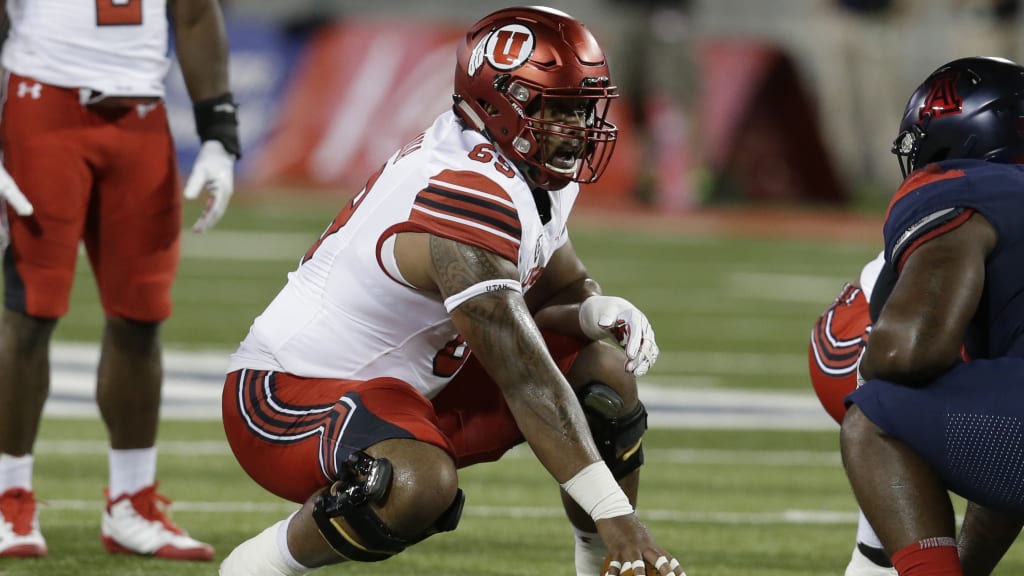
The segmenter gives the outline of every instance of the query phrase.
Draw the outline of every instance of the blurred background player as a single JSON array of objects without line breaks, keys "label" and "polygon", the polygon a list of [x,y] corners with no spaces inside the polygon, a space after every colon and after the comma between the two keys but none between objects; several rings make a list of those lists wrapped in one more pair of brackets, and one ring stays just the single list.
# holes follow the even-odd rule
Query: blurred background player
[{"label": "blurred background player", "polygon": [[[837,424],[841,424],[846,412],[845,397],[857,388],[857,367],[869,338],[871,327],[869,304],[875,284],[884,261],[884,253],[880,254],[863,267],[857,279],[844,285],[836,299],[820,316],[812,329],[809,347],[808,362],[811,382],[822,405]],[[856,543],[844,576],[895,576],[896,572],[875,533],[863,513],[859,511]]]},{"label": "blurred background player", "polygon": [[[844,467],[858,501],[901,576],[982,576],[991,572],[1024,526],[1024,466],[1021,459],[1024,415],[1024,341],[1020,327],[1024,324],[1024,275],[1020,263],[1024,258],[1024,176],[1018,164],[1024,156],[1024,66],[999,58],[962,58],[938,67],[909,98],[894,146],[906,180],[890,202],[884,226],[885,259],[870,306],[879,311],[858,370],[866,381],[848,397],[853,403],[843,421],[841,439]],[[970,502],[958,536],[949,491],[959,494]]]},{"label": "blurred background player", "polygon": [[610,576],[650,562],[660,575],[684,574],[677,559],[657,545],[635,513],[646,411],[637,395],[636,380],[656,361],[658,349],[647,317],[625,299],[603,295],[574,251],[565,226],[581,184],[598,180],[610,159],[618,129],[605,120],[610,101],[617,96],[603,52],[588,29],[565,13],[542,7],[501,9],[473,25],[457,49],[453,108],[388,159],[336,217],[271,304],[257,319],[232,359],[223,394],[224,423],[229,442],[242,467],[266,490],[303,505],[300,510],[237,547],[220,566],[221,576],[300,575],[330,563],[385,560],[433,534],[456,528],[463,502],[456,469],[493,460],[524,440],[563,489],[563,502],[576,534],[576,571],[580,576],[595,576],[608,556]]},{"label": "blurred background player", "polygon": [[7,0],[3,19],[10,26],[1,57],[6,72],[2,124],[3,169],[0,173],[0,195],[5,201],[4,224],[10,234],[4,250],[4,306],[0,325],[0,556],[30,557],[48,554],[40,529],[32,484],[33,448],[49,386],[49,344],[56,322],[67,312],[79,243],[84,242],[106,315],[97,380],[97,403],[109,433],[109,486],[101,523],[102,542],[108,552],[187,560],[212,560],[213,547],[191,538],[164,515],[167,499],[156,492],[156,443],[162,379],[159,327],[171,312],[170,290],[177,267],[182,216],[178,169],[162,97],[168,65],[168,17],[172,26],[183,74],[192,99],[202,147],[184,192],[190,199],[208,191],[207,208],[193,229],[202,233],[223,214],[233,189],[233,168],[239,152],[235,106],[229,89],[226,39],[219,4],[209,0]]}]

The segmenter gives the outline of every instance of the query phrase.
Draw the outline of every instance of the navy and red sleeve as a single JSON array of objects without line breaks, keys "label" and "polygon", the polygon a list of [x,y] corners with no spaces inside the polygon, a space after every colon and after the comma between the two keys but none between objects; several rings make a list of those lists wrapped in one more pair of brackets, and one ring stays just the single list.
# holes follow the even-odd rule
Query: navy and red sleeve
[{"label": "navy and red sleeve", "polygon": [[932,164],[908,177],[892,199],[886,214],[884,229],[886,259],[896,272],[900,271],[909,256],[919,247],[931,239],[957,228],[973,215],[974,210],[963,203],[962,198],[967,194],[968,180],[963,170],[947,168],[939,164]]}]

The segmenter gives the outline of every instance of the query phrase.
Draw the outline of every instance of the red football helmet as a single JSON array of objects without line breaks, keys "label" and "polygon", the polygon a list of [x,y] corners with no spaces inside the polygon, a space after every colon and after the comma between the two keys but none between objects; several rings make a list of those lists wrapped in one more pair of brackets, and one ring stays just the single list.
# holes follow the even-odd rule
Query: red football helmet
[{"label": "red football helmet", "polygon": [[470,126],[483,133],[524,170],[534,185],[551,190],[563,187],[571,181],[585,183],[594,182],[601,176],[611,157],[618,129],[606,119],[610,100],[618,96],[617,88],[611,85],[606,57],[589,30],[568,14],[546,7],[519,7],[500,10],[482,19],[472,27],[458,47],[454,84],[455,112]]}]

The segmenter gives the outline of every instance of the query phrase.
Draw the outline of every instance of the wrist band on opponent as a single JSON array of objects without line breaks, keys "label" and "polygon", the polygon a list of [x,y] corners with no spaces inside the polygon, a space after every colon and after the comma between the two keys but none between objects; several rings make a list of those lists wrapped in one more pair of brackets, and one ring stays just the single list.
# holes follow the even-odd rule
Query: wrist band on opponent
[{"label": "wrist band on opponent", "polygon": [[618,484],[604,462],[599,461],[588,465],[561,486],[595,521],[630,514],[634,511],[627,497]]},{"label": "wrist band on opponent", "polygon": [[444,300],[444,305],[449,313],[467,300],[484,293],[500,290],[513,290],[522,293],[522,286],[518,281],[507,279],[496,279],[492,280],[486,280],[470,286],[462,291],[449,297]]},{"label": "wrist band on opponent", "polygon": [[200,141],[216,140],[222,144],[227,152],[232,153],[236,158],[241,158],[241,152],[238,131],[237,104],[234,102],[232,93],[228,92],[217,97],[199,101],[193,103],[193,108],[196,126]]}]

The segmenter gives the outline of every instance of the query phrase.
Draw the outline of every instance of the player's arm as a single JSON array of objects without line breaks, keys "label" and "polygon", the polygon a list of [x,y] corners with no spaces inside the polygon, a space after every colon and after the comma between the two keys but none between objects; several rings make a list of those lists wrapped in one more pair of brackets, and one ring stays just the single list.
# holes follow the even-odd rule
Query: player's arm
[{"label": "player's arm", "polygon": [[237,106],[230,90],[228,64],[228,46],[223,19],[218,0],[169,0],[170,15],[175,37],[176,52],[185,82],[192,102],[196,126],[201,146],[183,192],[186,199],[196,199],[205,190],[209,196],[205,209],[193,227],[194,232],[202,233],[214,226],[224,214],[234,190],[234,163],[242,154],[238,131]]},{"label": "player's arm", "polygon": [[540,328],[583,339],[596,340],[612,338],[622,347],[627,357],[624,369],[636,376],[643,376],[656,361],[659,353],[653,329],[646,315],[625,298],[602,295],[601,287],[589,274],[569,241],[553,254],[540,278],[526,295],[527,306],[535,315],[535,321]]},{"label": "player's arm", "polygon": [[541,328],[580,338],[585,338],[579,324],[579,305],[589,297],[602,294],[601,286],[593,279],[576,253],[571,241],[567,242],[553,254],[540,278],[525,295],[528,308],[534,313],[536,325]]},{"label": "player's arm", "polygon": [[395,256],[404,278],[418,288],[438,292],[446,302],[455,325],[487,371],[501,388],[521,430],[542,463],[559,482],[565,482],[584,467],[600,460],[584,416],[574,393],[552,358],[522,294],[516,264],[492,252],[433,235],[401,233],[396,241]]},{"label": "player's arm", "polygon": [[[175,35],[176,52],[182,72],[194,109],[196,125],[200,140],[204,143],[217,142],[236,159],[241,157],[238,129],[237,106],[230,91],[228,47],[222,14],[217,0],[170,0],[170,13]],[[198,196],[199,189],[190,195],[187,185],[186,197]],[[203,160],[204,151],[199,154]],[[231,187],[233,182],[225,185]]]},{"label": "player's arm", "polygon": [[859,368],[864,379],[880,378],[908,385],[924,385],[951,367],[960,358],[960,350],[969,322],[974,315],[984,288],[986,258],[996,245],[996,231],[980,214],[975,214],[960,226],[920,245],[907,258],[873,329]]},{"label": "player's arm", "polygon": [[[30,216],[34,211],[34,207],[22,192],[11,176],[7,173],[6,169],[0,163],[0,197],[10,204],[18,216]],[[0,2],[0,42],[4,42],[9,32],[9,22],[5,2]],[[0,244],[6,243],[8,232],[6,223],[0,223]],[[0,66],[0,77],[4,76],[4,70]]]},{"label": "player's arm", "polygon": [[169,9],[175,37],[176,53],[189,94],[193,102],[197,102],[216,98],[229,93],[228,54],[228,47],[222,14],[217,0],[169,0]]},{"label": "player's arm", "polygon": [[672,561],[674,574],[679,563],[657,546],[634,512],[626,496],[600,458],[581,407],[571,387],[551,357],[520,290],[518,270],[512,262],[486,250],[428,234],[403,233],[396,239],[395,256],[404,279],[421,289],[438,292],[445,301],[455,325],[481,363],[500,388],[521,431],[540,462],[594,520],[609,551],[616,557]]}]

